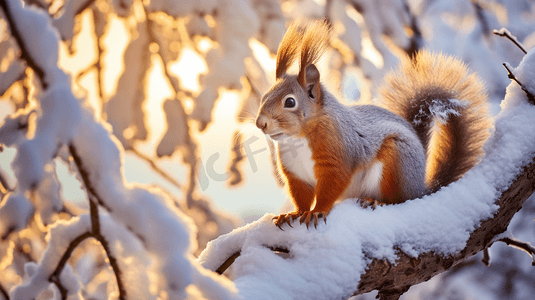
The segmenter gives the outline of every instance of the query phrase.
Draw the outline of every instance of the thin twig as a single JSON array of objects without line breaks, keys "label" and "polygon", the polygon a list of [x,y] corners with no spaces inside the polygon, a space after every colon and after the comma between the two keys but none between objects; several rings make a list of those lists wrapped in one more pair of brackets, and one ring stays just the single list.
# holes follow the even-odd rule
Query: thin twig
[{"label": "thin twig", "polygon": [[[49,7],[44,5],[41,1],[35,0],[28,0],[27,3],[27,5],[31,5],[39,8],[45,11],[48,11]],[[49,6],[51,4],[50,2]]]},{"label": "thin twig", "polygon": [[94,201],[90,200],[89,201],[90,207],[90,211],[92,230],[92,234],[96,235],[100,235],[100,224],[98,208],[97,204]]},{"label": "thin twig", "polygon": [[410,21],[410,29],[412,30],[412,34],[409,47],[405,49],[405,50],[409,56],[410,57],[414,57],[417,51],[421,48],[422,40],[422,34],[419,26],[417,17],[412,13],[410,6],[407,1],[404,1],[404,8],[408,15],[409,15]]},{"label": "thin twig", "polygon": [[69,144],[69,150],[72,157],[77,167],[82,178],[84,184],[88,192],[89,197],[93,197],[97,200],[98,204],[102,206],[110,212],[112,211],[98,195],[91,182],[89,178],[89,174],[82,164],[82,160],[78,154],[76,149],[73,144]]},{"label": "thin twig", "polygon": [[524,242],[517,239],[508,237],[505,237],[498,240],[510,246],[515,247],[526,252],[527,254],[531,256],[532,260],[532,266],[535,266],[535,247],[534,247],[528,242]]},{"label": "thin twig", "polygon": [[62,299],[67,299],[67,290],[61,283],[60,276],[67,262],[71,256],[73,252],[80,243],[86,239],[92,236],[92,232],[85,232],[70,242],[69,246],[63,255],[53,273],[49,276],[48,280],[56,285],[60,291],[61,295],[62,295]]},{"label": "thin twig", "polygon": [[96,0],[87,0],[84,4],[79,7],[76,13],[76,15],[78,15],[80,14],[92,5],[95,1]]},{"label": "thin twig", "polygon": [[5,177],[4,176],[3,170],[0,169],[0,193],[5,194],[9,193],[8,192],[12,191],[12,189],[9,185]]},{"label": "thin twig", "polygon": [[18,29],[9,7],[6,0],[1,0],[0,5],[4,12],[4,14],[8,22],[12,35],[17,42],[21,51],[21,59],[25,60],[28,66],[33,69],[35,73],[39,78],[41,82],[43,89],[47,89],[48,85],[45,79],[45,73],[41,67],[37,63],[28,51],[25,43]]},{"label": "thin twig", "polygon": [[[115,258],[112,254],[107,241],[100,231],[100,226],[98,214],[98,208],[95,202],[90,199],[90,207],[92,227],[92,231],[91,235],[101,243],[105,251],[115,275],[119,291],[119,299],[126,299],[126,293],[121,278],[121,272],[118,266],[118,264]],[[83,167],[82,162],[73,144],[69,144],[69,150],[78,169],[90,198],[93,197],[97,199],[97,203],[103,206],[109,211],[111,211],[111,209],[105,205],[101,198],[99,197],[90,180],[87,170]]]},{"label": "thin twig", "polygon": [[183,185],[179,182],[173,178],[158,166],[154,161],[154,160],[142,153],[133,147],[130,147],[128,150],[132,152],[134,154],[148,163],[154,171],[181,190],[183,189]]},{"label": "thin twig", "polygon": [[[241,250],[239,250],[234,253],[219,266],[215,272],[221,275],[222,274],[229,268],[232,264],[241,254]],[[264,247],[268,248],[275,253],[280,253],[289,254],[290,252],[287,248],[278,246],[266,246]]]},{"label": "thin twig", "polygon": [[481,260],[482,263],[487,267],[491,266],[490,265],[490,257],[488,248],[485,248],[483,251],[483,258]]},{"label": "thin twig", "polygon": [[2,296],[3,296],[5,300],[9,300],[10,299],[9,295],[4,287],[0,284],[0,294],[2,294]]},{"label": "thin twig", "polygon": [[530,103],[534,105],[535,105],[535,96],[529,91],[528,91],[526,87],[522,85],[512,72],[510,68],[508,63],[503,63],[503,65],[507,71],[508,73],[508,78],[516,82],[526,94]]},{"label": "thin twig", "polygon": [[96,62],[92,64],[78,73],[76,77],[75,81],[79,81],[81,77],[85,76],[87,74],[94,69],[97,68],[98,71],[97,63],[98,65],[98,62]]},{"label": "thin twig", "polygon": [[123,300],[126,299],[126,292],[123,284],[121,278],[121,271],[119,267],[118,263],[116,259],[112,254],[111,256],[111,251],[108,243],[104,236],[103,236],[99,233],[99,234],[94,236],[101,244],[103,247],[108,257],[109,263],[112,268],[116,278],[119,292],[119,299]]},{"label": "thin twig", "polygon": [[14,251],[15,249],[19,255],[23,257],[28,261],[26,262],[35,262],[35,260],[30,254],[25,251],[24,250],[21,244],[20,238],[19,238],[15,245]]},{"label": "thin twig", "polygon": [[236,137],[234,140],[234,144],[231,149],[232,157],[231,166],[228,168],[232,175],[231,180],[229,183],[230,186],[235,186],[243,181],[243,177],[240,171],[239,164],[243,161],[245,157],[242,151],[242,145],[243,135],[239,132],[234,133]]},{"label": "thin twig", "polygon": [[514,36],[505,28],[503,28],[499,30],[493,30],[493,33],[496,35],[508,38],[511,41],[522,51],[525,53],[523,54],[527,54],[527,51],[523,45],[517,40],[516,36]]},{"label": "thin twig", "polygon": [[472,4],[473,4],[476,11],[476,15],[477,17],[480,21],[482,27],[482,31],[485,36],[488,37],[490,36],[490,28],[487,20],[484,14],[484,10],[479,1],[480,0],[471,0]]},{"label": "thin twig", "polygon": [[326,0],[325,2],[324,17],[330,25],[332,23],[331,21],[331,17],[330,17],[332,9],[332,0]]},{"label": "thin twig", "polygon": [[235,260],[235,259],[239,257],[241,253],[241,251],[238,251],[234,253],[219,267],[217,269],[215,272],[221,275],[222,274],[230,267]]},{"label": "thin twig", "polygon": [[104,81],[103,78],[102,61],[103,51],[101,38],[100,38],[98,30],[98,25],[101,21],[99,18],[101,13],[98,9],[94,9],[96,10],[93,10],[93,18],[95,25],[95,33],[97,45],[98,54],[97,55],[97,61],[95,64],[95,66],[97,70],[97,84],[98,88],[99,96],[101,103],[104,103],[104,97],[103,86],[102,86]]}]

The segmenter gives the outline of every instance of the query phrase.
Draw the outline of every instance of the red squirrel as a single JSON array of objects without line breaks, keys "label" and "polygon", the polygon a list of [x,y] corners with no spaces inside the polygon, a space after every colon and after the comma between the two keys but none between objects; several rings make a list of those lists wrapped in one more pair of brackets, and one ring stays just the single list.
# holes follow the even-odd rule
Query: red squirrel
[{"label": "red squirrel", "polygon": [[[298,218],[308,226],[311,220],[316,227],[320,217],[324,220],[338,199],[357,198],[382,204],[395,204],[426,195],[456,180],[477,163],[484,142],[489,134],[490,123],[486,91],[476,75],[470,73],[462,62],[454,58],[423,51],[403,60],[400,68],[386,76],[384,85],[379,89],[378,105],[342,105],[320,82],[320,73],[315,65],[328,45],[330,30],[325,20],[318,20],[301,29],[297,23],[292,23],[285,34],[278,49],[276,61],[276,83],[263,95],[255,125],[274,141],[278,150],[278,165],[294,205],[295,211],[274,217],[275,224],[279,227]],[[288,69],[297,60],[299,64],[298,75],[287,74]],[[292,146],[294,151],[284,151],[283,148]]]}]

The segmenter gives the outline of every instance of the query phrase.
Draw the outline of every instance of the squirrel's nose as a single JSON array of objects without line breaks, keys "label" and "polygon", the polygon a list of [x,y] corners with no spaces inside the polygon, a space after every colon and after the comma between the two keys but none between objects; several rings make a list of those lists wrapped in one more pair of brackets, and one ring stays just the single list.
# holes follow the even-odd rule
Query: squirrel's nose
[{"label": "squirrel's nose", "polygon": [[267,117],[263,116],[264,115],[259,115],[256,120],[256,126],[264,132],[267,127]]}]

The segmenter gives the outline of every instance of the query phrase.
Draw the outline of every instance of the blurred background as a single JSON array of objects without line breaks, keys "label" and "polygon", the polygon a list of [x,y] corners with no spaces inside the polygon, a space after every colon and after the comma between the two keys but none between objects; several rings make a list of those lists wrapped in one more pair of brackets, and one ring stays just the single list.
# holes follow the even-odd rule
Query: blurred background
[{"label": "blurred background", "polygon": [[[493,114],[498,114],[509,81],[502,62],[517,66],[525,53],[506,38],[493,34],[494,29],[507,28],[529,51],[535,44],[535,1],[528,0],[181,0],[25,0],[26,5],[48,12],[61,37],[60,66],[70,74],[76,94],[93,108],[96,117],[108,122],[125,150],[124,173],[128,181],[158,186],[174,199],[177,206],[193,218],[198,228],[199,254],[209,240],[269,213],[290,210],[283,186],[277,177],[271,154],[273,146],[253,124],[261,96],[275,81],[275,53],[286,28],[291,21],[325,18],[333,25],[330,47],[318,65],[324,84],[346,103],[372,103],[384,75],[398,64],[400,58],[424,48],[458,56],[477,72],[487,86]],[[412,288],[402,299],[532,299],[535,292],[535,270],[528,255],[503,245],[491,247],[491,267],[487,268],[475,257],[427,283]],[[19,53],[3,15],[0,19],[0,120],[20,109],[32,109],[40,92],[35,75],[18,60]],[[60,187],[58,197],[75,205],[84,206],[88,197],[67,163],[57,158],[55,165]],[[532,199],[526,202],[511,224],[510,229],[516,237],[528,241],[535,241],[534,213],[535,205]],[[17,184],[10,165],[16,153],[14,148],[4,147],[0,154],[0,197],[14,189]],[[373,293],[357,299],[374,298]]]}]

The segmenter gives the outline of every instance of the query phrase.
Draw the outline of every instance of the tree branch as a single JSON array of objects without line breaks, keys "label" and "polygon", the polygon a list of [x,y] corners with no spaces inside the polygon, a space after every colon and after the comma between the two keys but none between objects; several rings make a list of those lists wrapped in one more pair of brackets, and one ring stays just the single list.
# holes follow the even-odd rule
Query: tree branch
[{"label": "tree branch", "polygon": [[98,195],[98,194],[94,188],[89,178],[89,174],[83,166],[82,161],[76,150],[75,146],[71,143],[70,145],[69,143],[69,150],[78,169],[82,178],[84,184],[88,192],[89,197],[93,197],[96,199],[98,204],[102,206],[107,210],[111,212],[112,211]]},{"label": "tree branch", "polygon": [[483,251],[483,258],[481,260],[482,263],[487,267],[491,266],[490,265],[490,257],[489,253],[488,248],[485,248]]},{"label": "tree branch", "polygon": [[[73,144],[69,144],[69,149],[75,163],[79,171],[89,196],[92,231],[91,236],[98,240],[102,245],[109,260],[109,262],[114,272],[116,278],[119,291],[119,299],[126,299],[126,293],[121,278],[121,273],[116,259],[112,254],[107,241],[100,231],[100,224],[97,203],[103,206],[109,211],[111,211],[109,207],[105,206],[104,201],[99,197],[90,180],[88,172],[83,167],[81,159],[77,153],[76,149]],[[92,198],[98,199],[96,204],[91,198]]]},{"label": "tree branch", "polygon": [[62,300],[67,298],[67,289],[65,289],[61,283],[60,276],[68,260],[78,245],[87,238],[92,237],[92,232],[85,232],[70,242],[69,246],[63,255],[53,273],[50,275],[48,280],[53,283],[57,286],[62,296]]},{"label": "tree branch", "polygon": [[506,237],[503,238],[498,240],[499,241],[504,243],[510,246],[517,248],[526,252],[527,254],[531,256],[532,260],[532,266],[535,266],[535,247],[534,247],[528,242],[524,242],[517,239]]},{"label": "tree branch", "polygon": [[512,72],[508,63],[503,63],[503,65],[507,71],[508,73],[508,78],[516,82],[526,94],[530,103],[534,105],[535,105],[535,96],[529,91],[527,89],[516,77]]},{"label": "tree branch", "polygon": [[496,202],[499,207],[493,218],[482,222],[480,227],[471,234],[466,246],[460,253],[447,257],[432,253],[426,253],[414,258],[400,252],[400,255],[394,266],[383,260],[374,259],[367,270],[362,276],[355,295],[369,292],[376,289],[383,291],[395,290],[408,285],[414,285],[428,280],[434,276],[452,267],[491,245],[493,237],[505,231],[513,216],[535,190],[535,158],[522,172]]},{"label": "tree branch", "polygon": [[410,57],[414,57],[419,49],[421,48],[422,44],[422,35],[418,21],[416,17],[412,12],[409,3],[405,0],[403,4],[404,8],[410,19],[410,28],[412,32],[412,36],[410,38],[410,43],[409,47],[405,50]]},{"label": "tree branch", "polygon": [[489,37],[490,35],[490,28],[487,20],[484,14],[484,9],[481,5],[481,4],[479,0],[471,0],[472,3],[476,11],[476,15],[480,22],[482,27],[482,32],[484,36]]},{"label": "tree branch", "polygon": [[166,180],[175,186],[179,189],[183,190],[183,185],[179,182],[173,178],[158,166],[154,161],[154,160],[144,154],[140,152],[134,147],[133,146],[126,150],[130,151],[141,159],[145,160],[150,165],[152,169]]},{"label": "tree branch", "polygon": [[[466,259],[487,248],[494,242],[494,237],[506,230],[514,214],[521,208],[523,204],[535,190],[535,158],[532,157],[531,161],[521,172],[509,187],[501,195],[495,203],[499,208],[492,218],[482,222],[479,227],[471,233],[464,249],[454,255],[446,256],[431,252],[424,253],[415,258],[408,255],[398,250],[398,258],[394,264],[385,259],[373,259],[367,266],[365,273],[361,276],[353,296],[378,290],[380,299],[398,299],[409,287],[428,280],[462,262]],[[241,250],[238,250],[220,266],[216,269],[218,273],[223,273],[240,254]]]},{"label": "tree branch", "polygon": [[0,169],[0,193],[5,195],[6,194],[11,191],[12,191],[12,189],[9,185],[5,177],[4,176],[3,170]]},{"label": "tree branch", "polygon": [[6,0],[1,0],[0,5],[4,12],[4,14],[11,30],[11,34],[15,39],[21,51],[21,59],[25,60],[28,66],[33,69],[35,73],[39,78],[41,82],[43,89],[45,89],[49,86],[45,79],[45,74],[43,70],[36,62],[33,58],[28,51],[23,39],[17,27],[12,15]]},{"label": "tree branch", "polygon": [[100,234],[95,234],[94,236],[100,243],[103,247],[108,257],[110,266],[111,266],[116,278],[119,292],[119,299],[123,300],[126,299],[126,292],[124,286],[121,279],[121,275],[122,273],[119,268],[118,263],[114,256],[112,254],[111,256],[111,251],[108,243],[104,236],[99,233]]},{"label": "tree branch", "polygon": [[527,51],[523,45],[517,40],[516,36],[514,36],[505,28],[503,28],[499,30],[493,30],[493,33],[496,35],[508,38],[511,41],[525,54],[527,54]]},{"label": "tree branch", "polygon": [[9,295],[4,287],[0,284],[0,294],[5,298],[3,299],[8,300],[10,299]]}]

